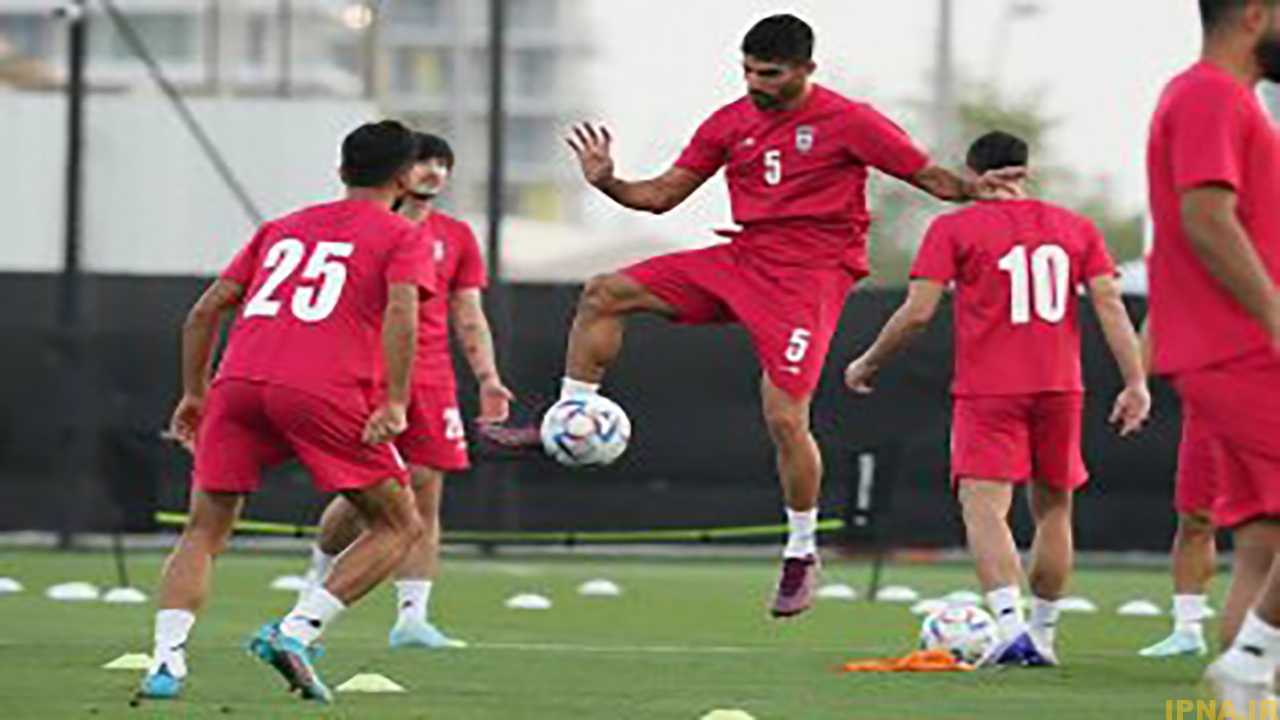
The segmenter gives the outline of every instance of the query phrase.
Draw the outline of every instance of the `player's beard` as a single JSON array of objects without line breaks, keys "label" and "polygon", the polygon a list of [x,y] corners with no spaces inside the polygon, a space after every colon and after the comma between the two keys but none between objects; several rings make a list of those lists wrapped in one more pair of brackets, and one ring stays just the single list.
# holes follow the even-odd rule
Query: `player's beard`
[{"label": "player's beard", "polygon": [[1273,82],[1280,83],[1280,32],[1272,32],[1260,39],[1254,50],[1255,57],[1260,67],[1263,79]]},{"label": "player's beard", "polygon": [[751,100],[758,109],[766,111],[776,109],[782,102],[781,98],[761,91],[752,90],[748,92]]}]

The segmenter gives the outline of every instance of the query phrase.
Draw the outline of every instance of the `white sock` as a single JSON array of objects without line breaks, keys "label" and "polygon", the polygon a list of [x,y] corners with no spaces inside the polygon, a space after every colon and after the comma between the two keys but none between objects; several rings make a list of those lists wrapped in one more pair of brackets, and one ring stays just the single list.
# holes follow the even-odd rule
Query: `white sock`
[{"label": "white sock", "polygon": [[162,665],[166,665],[173,676],[180,679],[187,675],[187,668],[185,658],[185,646],[196,616],[190,611],[179,609],[161,609],[156,613],[154,627],[154,648],[151,672],[157,672]]},{"label": "white sock", "polygon": [[1222,660],[1235,678],[1243,682],[1265,684],[1269,686],[1280,663],[1280,629],[1269,625],[1261,619],[1251,610],[1247,615],[1237,636],[1231,647],[1224,655]]},{"label": "white sock", "polygon": [[1176,633],[1191,634],[1197,637],[1203,637],[1203,622],[1207,614],[1207,596],[1202,594],[1175,594],[1173,598],[1174,629]]},{"label": "white sock", "polygon": [[1030,630],[1037,640],[1046,645],[1050,650],[1054,647],[1056,639],[1056,630],[1060,615],[1056,601],[1042,598],[1033,595],[1031,601],[1031,609],[1029,619]]},{"label": "white sock", "polygon": [[598,394],[600,388],[600,384],[576,380],[567,376],[562,381],[561,399],[589,397]]},{"label": "white sock", "polygon": [[997,621],[1000,636],[1002,641],[1009,642],[1028,630],[1021,604],[1020,589],[1016,586],[1005,586],[986,593],[987,602]]},{"label": "white sock", "polygon": [[322,586],[310,591],[300,598],[292,611],[285,617],[280,626],[281,634],[299,641],[305,645],[310,645],[316,640],[333,620],[345,609],[345,605]]},{"label": "white sock", "polygon": [[433,582],[429,580],[401,580],[395,582],[398,604],[398,623],[426,623],[430,597]]},{"label": "white sock", "polygon": [[786,512],[789,531],[788,540],[783,553],[784,558],[803,558],[817,553],[816,542],[816,531],[818,512],[816,508],[805,511],[794,511],[787,507]]},{"label": "white sock", "polygon": [[323,585],[324,581],[336,559],[337,555],[330,555],[326,553],[317,545],[313,545],[311,549],[311,563],[306,576],[307,581],[310,589]]}]

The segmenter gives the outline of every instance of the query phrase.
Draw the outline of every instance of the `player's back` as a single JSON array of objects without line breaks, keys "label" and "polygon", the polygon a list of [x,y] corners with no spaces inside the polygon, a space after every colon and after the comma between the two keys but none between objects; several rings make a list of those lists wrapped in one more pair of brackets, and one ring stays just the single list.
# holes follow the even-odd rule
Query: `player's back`
[{"label": "player's back", "polygon": [[264,224],[252,241],[237,256],[222,276],[245,286],[245,298],[219,369],[219,378],[234,378],[284,385],[324,395],[365,391],[375,380],[380,352],[379,336],[389,282],[413,282],[432,289],[430,256],[416,226],[373,201],[344,200],[309,207]]},{"label": "player's back", "polygon": [[956,358],[953,392],[958,395],[1000,395],[1082,391],[1077,287],[1091,278],[1115,272],[1099,231],[1087,218],[1055,205],[1036,200],[986,201],[938,218],[931,228],[913,270],[913,277],[955,282],[954,302]]}]

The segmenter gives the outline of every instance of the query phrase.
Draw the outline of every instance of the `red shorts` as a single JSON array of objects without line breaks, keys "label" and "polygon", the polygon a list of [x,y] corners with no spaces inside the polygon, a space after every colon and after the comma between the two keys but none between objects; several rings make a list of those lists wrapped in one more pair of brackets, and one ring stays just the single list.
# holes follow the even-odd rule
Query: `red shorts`
[{"label": "red shorts", "polygon": [[208,492],[248,493],[259,489],[262,470],[295,456],[307,469],[317,490],[328,492],[366,488],[392,478],[407,483],[407,469],[390,442],[373,447],[362,442],[361,435],[371,410],[369,400],[356,390],[342,403],[327,400],[297,389],[242,380],[222,380],[209,391],[197,438],[193,481],[196,488]]},{"label": "red shorts", "polygon": [[1222,463],[1220,443],[1208,432],[1208,425],[1188,409],[1184,409],[1181,441],[1179,445],[1178,465],[1175,483],[1175,510],[1181,514],[1211,515],[1215,503],[1217,477]]},{"label": "red shorts", "polygon": [[1056,489],[1074,491],[1086,483],[1089,476],[1081,454],[1083,395],[1079,393],[1041,393],[1026,395],[994,396],[959,396],[954,399],[951,456],[953,485],[963,479],[1001,480],[1020,483],[1033,479]]},{"label": "red shorts", "polygon": [[1221,461],[1214,512],[1214,523],[1222,527],[1235,527],[1255,519],[1280,517],[1280,357],[1268,350],[1235,361],[1177,375],[1173,380],[1186,408],[1196,416],[1196,421],[1206,423],[1219,444]]},{"label": "red shorts", "polygon": [[847,297],[858,278],[843,267],[817,268],[780,265],[766,262],[730,243],[656,257],[620,271],[676,309],[678,322],[689,324],[739,323],[748,331],[762,367],[774,384],[794,397],[807,397],[816,389],[828,350]]},{"label": "red shorts", "polygon": [[408,413],[408,429],[395,440],[396,446],[408,463],[444,471],[461,471],[470,467],[464,423],[457,402],[456,388],[448,386],[415,385],[412,390],[412,399]]}]

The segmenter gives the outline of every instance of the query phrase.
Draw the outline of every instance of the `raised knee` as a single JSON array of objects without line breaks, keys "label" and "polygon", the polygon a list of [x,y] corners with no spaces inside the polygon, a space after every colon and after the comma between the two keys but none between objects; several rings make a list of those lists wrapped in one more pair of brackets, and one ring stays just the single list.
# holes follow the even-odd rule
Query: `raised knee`
[{"label": "raised knee", "polygon": [[608,314],[617,310],[621,294],[619,286],[622,281],[617,274],[606,274],[592,277],[587,283],[580,297],[579,304],[580,312],[596,315]]}]

